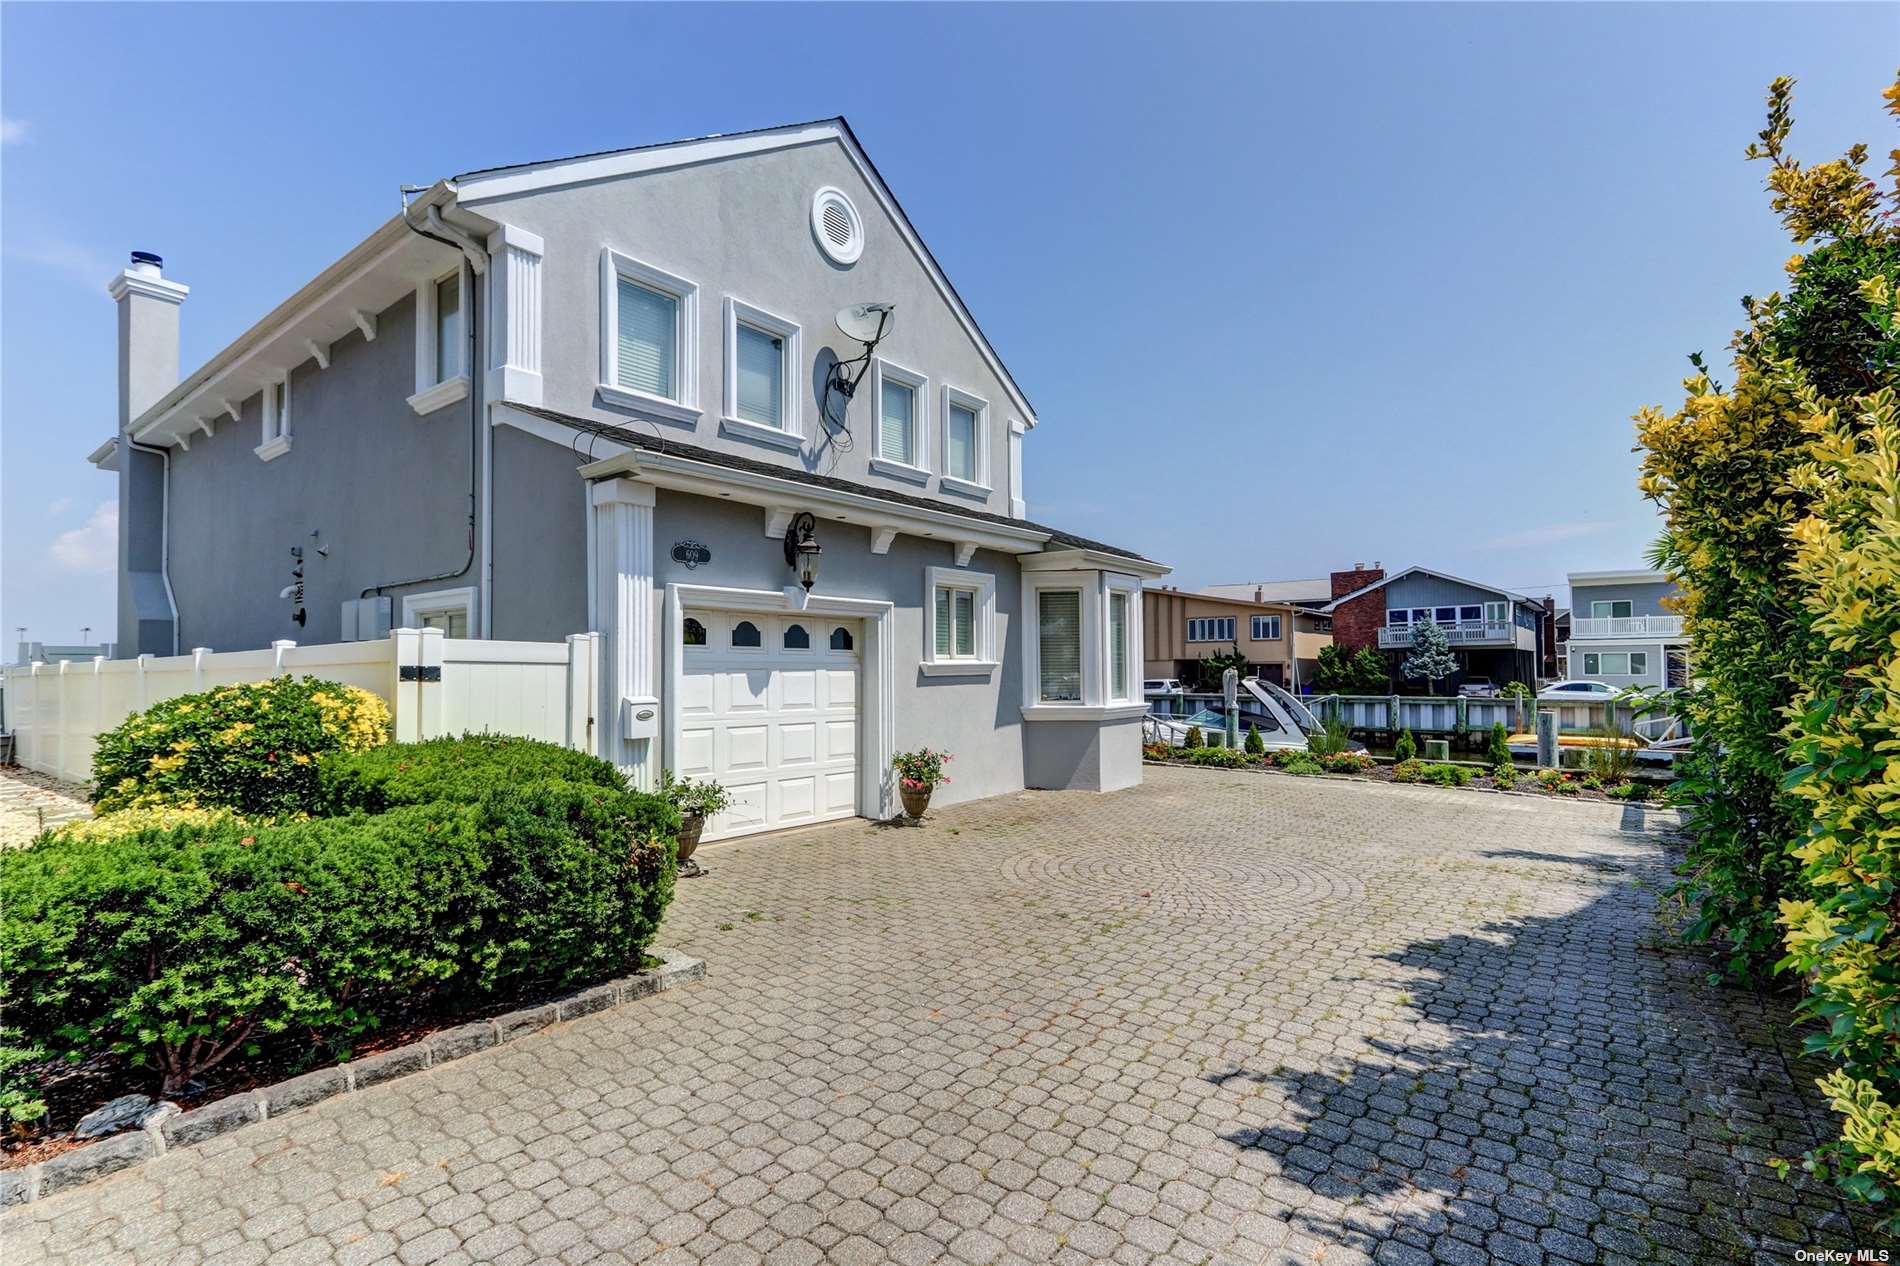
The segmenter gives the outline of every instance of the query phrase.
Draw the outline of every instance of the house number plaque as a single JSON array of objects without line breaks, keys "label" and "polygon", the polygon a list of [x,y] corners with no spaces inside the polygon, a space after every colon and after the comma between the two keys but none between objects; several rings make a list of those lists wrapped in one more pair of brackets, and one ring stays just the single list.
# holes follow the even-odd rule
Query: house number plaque
[{"label": "house number plaque", "polygon": [[712,556],[710,549],[695,540],[687,539],[678,542],[672,547],[671,556],[674,561],[682,564],[691,571],[699,566],[711,562]]}]

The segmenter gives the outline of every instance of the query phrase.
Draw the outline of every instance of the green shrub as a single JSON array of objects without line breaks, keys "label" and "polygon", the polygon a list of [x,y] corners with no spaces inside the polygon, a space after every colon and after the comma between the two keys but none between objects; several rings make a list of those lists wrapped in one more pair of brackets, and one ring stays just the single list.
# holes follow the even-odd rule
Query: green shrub
[{"label": "green shrub", "polygon": [[1187,751],[1187,758],[1192,764],[1225,768],[1243,768],[1253,763],[1252,759],[1241,751],[1219,747],[1204,747]]},{"label": "green shrub", "polygon": [[1265,746],[1256,726],[1250,723],[1244,745],[1244,751],[1249,755],[1256,756],[1265,755]]},{"label": "green shrub", "polygon": [[1422,781],[1424,764],[1413,756],[1396,762],[1393,767],[1393,778],[1395,782],[1412,783]]},{"label": "green shrub", "polygon": [[1332,755],[1347,750],[1351,742],[1351,728],[1343,719],[1337,717],[1326,720],[1321,731],[1308,735],[1308,751],[1316,756]]},{"label": "green shrub", "polygon": [[1635,742],[1611,723],[1597,728],[1593,733],[1599,741],[1585,750],[1585,767],[1601,786],[1609,786],[1627,779],[1635,767]]},{"label": "green shrub", "polygon": [[152,829],[166,830],[185,825],[205,826],[234,820],[236,816],[231,810],[223,808],[201,808],[194,805],[154,804],[118,810],[92,818],[66,823],[52,829],[49,834],[65,840],[96,841],[114,839]]},{"label": "green shrub", "polygon": [[1519,776],[1514,764],[1500,764],[1494,769],[1492,775],[1496,786],[1502,790],[1512,790]]},{"label": "green shrub", "polygon": [[1606,789],[1606,794],[1614,798],[1640,802],[1650,799],[1651,789],[1648,784],[1636,781],[1629,781]]},{"label": "green shrub", "polygon": [[1486,753],[1487,763],[1496,768],[1511,765],[1513,761],[1508,742],[1509,735],[1506,728],[1502,722],[1495,722],[1491,728]]},{"label": "green shrub", "polygon": [[309,810],[317,784],[317,759],[328,752],[365,750],[388,742],[389,712],[381,698],[357,688],[316,679],[283,677],[263,682],[226,686],[165,700],[100,735],[93,759],[94,803],[102,813],[139,805],[180,804],[230,808],[247,815],[276,817]]},{"label": "green shrub", "polygon": [[1193,750],[1205,748],[1205,738],[1199,725],[1190,725],[1187,730],[1183,745],[1186,749]]},{"label": "green shrub", "polygon": [[625,781],[613,764],[583,752],[528,739],[491,735],[469,735],[328,755],[319,762],[317,789],[312,799],[311,811],[336,817],[354,812],[381,813],[397,807],[442,801],[473,802],[493,787],[551,780],[625,790]]},{"label": "green shrub", "polygon": [[1394,755],[1397,763],[1404,763],[1415,759],[1417,755],[1417,743],[1409,728],[1402,730],[1395,744]]},{"label": "green shrub", "polygon": [[1424,766],[1421,772],[1422,779],[1438,786],[1461,787],[1468,785],[1474,776],[1474,770],[1467,766],[1445,763],[1432,763]]},{"label": "green shrub", "polygon": [[1280,763],[1280,767],[1287,773],[1298,775],[1316,775],[1325,772],[1325,768],[1320,761],[1305,753],[1296,753]]},{"label": "green shrub", "polygon": [[113,1051],[160,1072],[165,1094],[235,1054],[269,1046],[293,1061],[319,1050],[343,1051],[399,1008],[453,1009],[581,982],[638,964],[672,894],[678,816],[663,798],[624,790],[612,765],[544,744],[484,738],[440,741],[323,761],[324,803],[347,815],[250,826],[234,819],[95,837],[51,833],[29,848],[0,853],[0,956],[9,966],[0,990],[7,1028],[0,1035],[0,1109],[21,1120],[33,1110],[32,1064],[48,1054],[75,1061]]}]

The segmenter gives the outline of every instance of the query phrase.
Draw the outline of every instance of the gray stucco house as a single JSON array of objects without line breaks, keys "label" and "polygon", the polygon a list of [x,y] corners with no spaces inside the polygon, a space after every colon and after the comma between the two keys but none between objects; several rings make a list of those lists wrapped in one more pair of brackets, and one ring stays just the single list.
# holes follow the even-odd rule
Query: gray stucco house
[{"label": "gray stucco house", "polygon": [[1168,569],[1132,552],[1045,527],[1028,518],[1022,456],[1036,413],[842,119],[475,171],[441,181],[181,382],[177,370],[181,286],[144,254],[110,284],[119,312],[121,405],[118,432],[92,455],[121,485],[120,655],[381,637],[392,626],[439,626],[451,637],[539,640],[598,630],[605,648],[600,750],[650,786],[663,768],[727,783],[738,799],[714,835],[894,811],[891,754],[925,744],[957,754],[946,802],[1035,787],[1112,789],[1140,781],[1141,584]]},{"label": "gray stucco house", "polygon": [[1573,572],[1568,575],[1571,597],[1571,626],[1566,655],[1566,675],[1572,679],[1602,682],[1620,688],[1679,688],[1689,684],[1688,640],[1682,616],[1670,609],[1670,600],[1680,592],[1664,571],[1644,570]]}]

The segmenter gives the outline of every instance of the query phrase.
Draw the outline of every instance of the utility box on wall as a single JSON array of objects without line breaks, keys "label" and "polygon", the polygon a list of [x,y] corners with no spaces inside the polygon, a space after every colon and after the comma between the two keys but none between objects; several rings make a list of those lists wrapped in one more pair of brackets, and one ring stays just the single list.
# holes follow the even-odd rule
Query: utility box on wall
[{"label": "utility box on wall", "polygon": [[343,601],[341,608],[341,641],[365,641],[387,638],[391,630],[392,598],[385,595]]}]

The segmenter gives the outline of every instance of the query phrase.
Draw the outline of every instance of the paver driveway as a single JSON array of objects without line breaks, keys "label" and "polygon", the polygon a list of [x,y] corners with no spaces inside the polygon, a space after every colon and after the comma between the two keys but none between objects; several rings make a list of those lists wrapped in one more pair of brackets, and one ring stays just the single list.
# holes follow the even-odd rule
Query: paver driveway
[{"label": "paver driveway", "polygon": [[1794,1243],[1850,1247],[1845,1218],[1826,1192],[1785,1188],[1762,1168],[1828,1129],[1770,1006],[1701,986],[1702,963],[1661,944],[1652,915],[1668,861],[1658,813],[1437,790],[1151,768],[1146,787],[1113,795],[1031,794],[938,811],[923,830],[849,826],[707,850],[712,876],[684,883],[662,939],[708,959],[709,980],[225,1137],[18,1212],[3,1223],[7,1261],[211,1263],[628,1261],[1303,1262],[1789,1262]]}]

